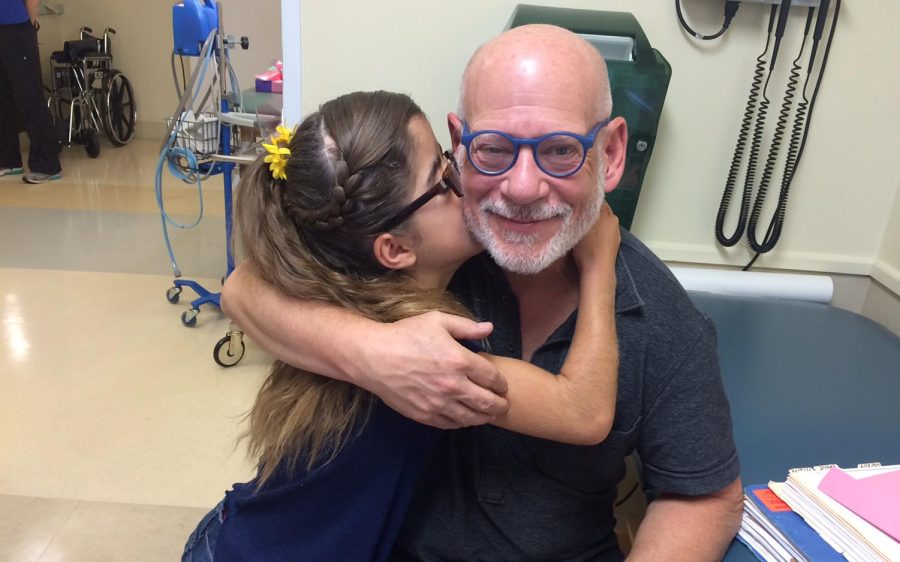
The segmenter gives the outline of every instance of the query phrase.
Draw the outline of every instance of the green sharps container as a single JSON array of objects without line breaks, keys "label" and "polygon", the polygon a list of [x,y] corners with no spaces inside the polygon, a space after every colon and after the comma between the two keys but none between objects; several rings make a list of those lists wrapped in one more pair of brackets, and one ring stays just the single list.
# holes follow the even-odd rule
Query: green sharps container
[{"label": "green sharps container", "polygon": [[646,170],[654,147],[659,120],[671,75],[671,67],[664,57],[652,46],[632,13],[559,8],[528,5],[517,5],[506,29],[528,24],[540,23],[557,25],[580,35],[597,48],[604,57],[608,66],[613,102],[613,116],[622,116],[628,124],[629,139],[624,175],[617,188],[606,196],[624,228],[630,228],[633,219]]}]

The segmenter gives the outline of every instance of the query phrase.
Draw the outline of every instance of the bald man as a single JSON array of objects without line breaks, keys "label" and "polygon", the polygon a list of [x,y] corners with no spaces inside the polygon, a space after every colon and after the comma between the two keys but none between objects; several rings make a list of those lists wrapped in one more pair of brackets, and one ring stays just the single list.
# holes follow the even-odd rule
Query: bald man
[{"label": "bald man", "polygon": [[509,30],[478,50],[465,70],[458,113],[447,116],[453,147],[461,164],[465,218],[473,235],[488,251],[462,266],[450,287],[488,325],[434,313],[384,326],[323,305],[293,301],[272,291],[254,272],[240,266],[224,286],[223,302],[229,315],[266,349],[288,363],[367,388],[405,416],[438,427],[457,429],[422,481],[394,554],[400,560],[621,560],[612,517],[617,484],[625,474],[624,457],[637,450],[645,488],[653,498],[628,558],[636,560],[713,560],[720,559],[740,524],[741,486],[727,401],[720,381],[714,328],[691,304],[667,268],[633,236],[623,231],[617,269],[616,316],[620,355],[619,391],[614,429],[607,440],[593,448],[562,445],[483,425],[505,409],[505,381],[484,361],[455,342],[490,335],[492,352],[524,359],[557,373],[572,339],[579,297],[578,276],[570,251],[595,221],[606,192],[614,189],[623,174],[627,131],[623,118],[610,119],[611,99],[605,64],[595,49],[579,37],[556,26],[531,25]]}]

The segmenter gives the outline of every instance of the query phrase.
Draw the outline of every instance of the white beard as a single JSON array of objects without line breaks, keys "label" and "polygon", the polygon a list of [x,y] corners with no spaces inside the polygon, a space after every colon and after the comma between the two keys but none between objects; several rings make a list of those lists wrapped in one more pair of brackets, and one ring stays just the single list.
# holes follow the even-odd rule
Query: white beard
[{"label": "white beard", "polygon": [[[596,192],[577,216],[572,207],[564,202],[554,203],[541,202],[528,205],[518,205],[500,197],[481,201],[476,211],[464,205],[464,217],[469,230],[502,268],[514,273],[527,275],[539,273],[564,256],[583,238],[597,219],[603,203],[605,194],[603,174],[601,172]],[[561,218],[562,223],[557,233],[540,249],[533,248],[539,235],[508,231],[496,233],[489,225],[490,215],[521,221]]]}]

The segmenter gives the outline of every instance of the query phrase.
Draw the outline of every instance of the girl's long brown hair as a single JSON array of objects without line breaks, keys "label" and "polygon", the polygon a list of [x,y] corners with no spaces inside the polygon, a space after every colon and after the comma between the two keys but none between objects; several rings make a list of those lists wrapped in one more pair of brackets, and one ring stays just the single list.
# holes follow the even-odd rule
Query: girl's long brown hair
[{"label": "girl's long brown hair", "polygon": [[[385,222],[408,202],[412,194],[414,145],[407,126],[413,118],[424,114],[407,95],[384,92],[356,92],[329,101],[303,121],[292,138],[285,181],[274,181],[267,165],[259,159],[240,185],[236,201],[235,219],[242,255],[263,279],[287,296],[337,305],[379,322],[391,322],[435,310],[470,316],[469,312],[445,292],[420,290],[404,273],[385,269],[374,257],[371,244]],[[260,488],[279,470],[290,476],[300,468],[307,470],[332,460],[351,436],[363,426],[374,399],[368,392],[347,382],[331,379],[275,361],[249,414],[249,455],[258,459]]]}]

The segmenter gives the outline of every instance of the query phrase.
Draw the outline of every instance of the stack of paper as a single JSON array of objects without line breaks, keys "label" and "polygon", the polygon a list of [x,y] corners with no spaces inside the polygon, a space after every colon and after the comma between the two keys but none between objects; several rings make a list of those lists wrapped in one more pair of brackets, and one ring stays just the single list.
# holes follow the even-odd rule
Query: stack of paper
[{"label": "stack of paper", "polygon": [[750,486],[745,489],[745,509],[738,537],[762,560],[769,562],[841,561],[846,559],[852,562],[900,561],[900,465],[883,467],[876,463],[845,470],[832,465],[791,470],[786,482],[770,482],[768,486]]},{"label": "stack of paper", "polygon": [[744,511],[738,538],[743,542],[762,560],[769,562],[804,562],[808,561],[845,562],[844,558],[827,543],[798,515],[770,489],[765,485],[756,485],[745,488]]},{"label": "stack of paper", "polygon": [[[784,483],[770,482],[770,488],[777,494],[833,547],[852,562],[868,562],[878,560],[887,562],[900,560],[900,542],[885,531],[893,529],[894,534],[900,535],[900,495],[900,466],[881,467],[875,464],[859,468],[843,470],[837,467],[828,466],[792,470]],[[833,493],[852,505],[852,509],[829,494]]]}]

